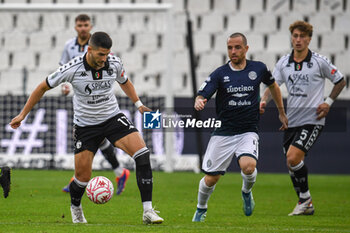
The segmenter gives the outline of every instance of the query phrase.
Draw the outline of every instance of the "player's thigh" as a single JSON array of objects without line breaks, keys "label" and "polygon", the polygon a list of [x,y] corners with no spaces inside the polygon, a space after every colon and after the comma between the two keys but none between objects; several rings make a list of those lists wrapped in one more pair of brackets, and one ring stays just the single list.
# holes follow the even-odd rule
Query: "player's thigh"
[{"label": "player's thigh", "polygon": [[131,133],[118,140],[114,143],[115,146],[121,149],[125,152],[131,156],[133,156],[136,152],[145,147],[146,147],[145,143],[139,132],[131,132]]},{"label": "player's thigh", "polygon": [[105,129],[105,135],[108,140],[114,144],[114,146],[118,147],[131,156],[136,152],[142,148],[145,147],[145,143],[143,139],[138,131],[132,123],[124,114],[121,113],[107,121],[104,127]]},{"label": "player's thigh", "polygon": [[90,180],[92,169],[92,164],[94,156],[94,153],[88,150],[85,150],[76,154],[75,155],[75,176],[79,181],[83,182],[87,182]]},{"label": "player's thigh", "polygon": [[226,170],[230,164],[236,148],[235,136],[217,136],[215,135],[210,138],[205,155],[204,156],[202,165],[202,169],[206,174],[213,175],[225,174]]}]

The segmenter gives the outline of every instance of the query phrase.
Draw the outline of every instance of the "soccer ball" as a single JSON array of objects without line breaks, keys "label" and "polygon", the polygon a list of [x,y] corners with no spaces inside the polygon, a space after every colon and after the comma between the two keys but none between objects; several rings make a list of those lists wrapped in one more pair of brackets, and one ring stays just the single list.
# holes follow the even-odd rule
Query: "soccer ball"
[{"label": "soccer ball", "polygon": [[102,176],[98,176],[93,178],[88,182],[88,184],[86,188],[86,192],[89,199],[93,202],[97,204],[103,204],[109,201],[112,197],[114,192],[114,188],[112,182],[107,178]]}]

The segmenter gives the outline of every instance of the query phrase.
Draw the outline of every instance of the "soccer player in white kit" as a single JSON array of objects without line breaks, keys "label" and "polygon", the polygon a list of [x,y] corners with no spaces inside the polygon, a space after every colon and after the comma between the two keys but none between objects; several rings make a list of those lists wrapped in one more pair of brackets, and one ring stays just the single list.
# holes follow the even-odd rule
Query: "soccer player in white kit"
[{"label": "soccer player in white kit", "polygon": [[255,182],[257,175],[258,146],[259,142],[258,130],[259,114],[260,88],[261,83],[268,85],[279,112],[279,118],[282,123],[281,129],[288,128],[288,121],[285,114],[280,90],[274,79],[264,63],[245,59],[248,48],[246,37],[240,33],[234,33],[227,40],[227,50],[230,61],[224,65],[216,69],[201,86],[195,101],[195,109],[199,111],[203,109],[210,98],[216,91],[216,107],[217,119],[222,122],[221,127],[215,129],[211,137],[205,154],[203,160],[202,169],[205,175],[199,182],[198,199],[197,208],[192,220],[194,222],[203,222],[206,216],[208,205],[208,201],[215,188],[216,184],[222,175],[224,175],[234,156],[236,156],[240,167],[243,181],[242,188],[243,211],[246,216],[250,216],[253,212],[255,204],[252,193],[252,188]]},{"label": "soccer player in white kit", "polygon": [[[308,49],[313,33],[313,26],[307,22],[301,21],[296,21],[289,27],[293,49],[291,53],[284,56],[278,61],[273,72],[273,76],[279,85],[285,84],[288,90],[287,107],[287,115],[289,122],[288,130],[284,131],[283,148],[285,154],[290,175],[293,185],[299,199],[296,206],[289,216],[300,215],[313,215],[314,209],[308,183],[308,171],[304,161],[306,155],[318,138],[322,130],[325,123],[325,119],[333,102],[342,90],[346,83],[340,71],[325,57]],[[326,78],[330,80],[334,86],[328,98],[324,99],[324,87]],[[266,90],[261,100],[261,112],[262,114],[269,98],[269,90]]]},{"label": "soccer player in white kit", "polygon": [[81,204],[81,200],[88,182],[91,178],[93,158],[101,142],[106,138],[133,158],[136,164],[136,176],[144,211],[142,216],[144,224],[160,223],[164,221],[152,207],[152,200],[153,180],[149,157],[150,153],[138,131],[134,126],[120,110],[113,88],[115,81],[119,84],[124,93],[131,99],[140,112],[150,111],[150,109],[143,105],[138,96],[132,83],[127,77],[120,58],[110,55],[110,50],[112,46],[112,41],[108,34],[103,32],[96,32],[91,36],[87,53],[58,68],[56,72],[51,74],[33,91],[22,110],[10,123],[11,127],[15,129],[19,127],[27,115],[44,94],[47,91],[65,82],[71,83],[74,89],[73,104],[74,116],[75,176],[70,185],[72,223],[87,223]]},{"label": "soccer player in white kit", "polygon": [[[77,33],[77,37],[72,38],[67,41],[64,48],[59,64],[63,65],[67,63],[74,58],[83,55],[87,52],[88,46],[88,42],[91,36],[90,32],[92,28],[91,21],[89,16],[85,14],[79,14],[75,19],[75,29]],[[116,177],[116,183],[117,185],[116,194],[119,195],[124,191],[126,182],[128,179],[130,172],[128,169],[121,167],[117,159],[114,146],[107,140],[105,139],[99,147],[103,155],[106,159],[111,165]],[[62,83],[62,91],[65,96],[70,92],[70,86],[66,83]],[[69,192],[70,183],[61,189],[64,192]],[[70,182],[72,182],[74,178],[72,178]]]}]

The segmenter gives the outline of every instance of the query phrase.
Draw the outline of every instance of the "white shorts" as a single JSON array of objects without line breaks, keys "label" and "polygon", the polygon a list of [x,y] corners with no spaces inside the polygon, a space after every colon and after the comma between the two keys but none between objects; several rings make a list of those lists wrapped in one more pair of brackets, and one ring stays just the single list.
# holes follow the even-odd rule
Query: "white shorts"
[{"label": "white shorts", "polygon": [[254,132],[249,132],[241,134],[232,136],[212,136],[209,141],[207,149],[203,159],[202,170],[207,174],[217,175],[220,174],[225,174],[226,170],[230,164],[234,155],[239,159],[242,156],[249,156],[254,158],[258,161],[258,148],[259,136]]}]

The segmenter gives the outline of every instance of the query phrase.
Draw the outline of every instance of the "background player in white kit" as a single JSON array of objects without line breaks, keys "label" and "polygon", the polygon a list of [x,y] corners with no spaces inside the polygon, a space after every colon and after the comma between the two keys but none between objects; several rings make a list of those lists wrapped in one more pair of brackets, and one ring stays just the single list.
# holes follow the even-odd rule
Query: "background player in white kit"
[{"label": "background player in white kit", "polygon": [[280,90],[264,63],[256,61],[247,60],[246,55],[248,48],[246,37],[240,33],[234,33],[227,39],[227,50],[230,61],[213,72],[203,84],[198,92],[194,108],[199,111],[203,109],[210,98],[216,91],[216,107],[217,119],[222,122],[221,128],[216,128],[211,137],[203,160],[202,169],[206,175],[200,180],[199,185],[197,209],[193,217],[192,221],[197,222],[203,222],[206,216],[208,200],[221,176],[224,175],[234,156],[236,156],[240,167],[243,180],[242,190],[243,208],[244,214],[249,217],[252,213],[255,205],[251,191],[257,176],[258,144],[259,138],[258,134],[260,87],[261,82],[269,86],[275,102],[278,108],[280,121],[283,123],[281,129],[288,128],[288,121],[285,114]]},{"label": "background player in white kit", "polygon": [[[287,114],[289,122],[289,128],[284,132],[283,147],[286,158],[289,171],[294,188],[299,198],[299,200],[296,206],[289,216],[298,215],[313,215],[314,209],[308,185],[308,171],[304,161],[306,155],[316,141],[320,134],[325,123],[325,119],[333,102],[342,90],[346,83],[343,76],[331,62],[325,57],[309,50],[309,46],[313,32],[313,28],[311,24],[303,21],[297,21],[289,26],[293,49],[292,53],[284,56],[278,61],[273,72],[273,76],[279,85],[285,84],[288,90],[287,109]],[[324,87],[326,78],[332,82],[334,86],[329,96],[324,101]],[[263,113],[270,94],[269,90],[266,90],[261,101],[261,113]]]},{"label": "background player in white kit", "polygon": [[[79,14],[75,19],[75,29],[77,33],[76,37],[72,38],[66,42],[59,64],[63,65],[67,63],[74,58],[82,55],[86,53],[88,48],[88,42],[91,36],[90,31],[91,33],[92,26],[91,21],[89,16],[85,14]],[[106,159],[111,165],[116,177],[116,183],[117,185],[116,194],[119,195],[124,191],[125,185],[130,173],[129,169],[122,168],[119,164],[115,151],[114,147],[106,138],[99,147],[103,155]],[[62,92],[64,95],[68,95],[70,91],[70,85],[67,83],[62,83]],[[62,188],[62,192],[69,192],[69,184]],[[69,181],[72,182],[74,178]]]},{"label": "background player in white kit", "polygon": [[162,223],[163,219],[157,215],[156,211],[152,208],[152,200],[153,180],[149,157],[150,153],[138,131],[120,110],[113,89],[113,84],[117,81],[123,91],[133,102],[141,113],[151,110],[141,103],[133,85],[127,77],[120,59],[117,57],[109,55],[112,45],[112,41],[108,34],[101,32],[97,32],[92,35],[90,39],[87,53],[83,56],[78,57],[74,59],[69,63],[61,67],[55,72],[50,75],[41,83],[37,87],[30,96],[21,112],[10,123],[11,127],[15,129],[19,127],[22,121],[48,89],[55,87],[64,82],[70,82],[74,89],[73,103],[74,117],[75,172],[75,179],[70,185],[71,207],[72,219],[73,223],[86,223],[81,204],[81,199],[92,173],[92,164],[94,156],[101,142],[106,138],[111,141],[117,147],[121,149],[131,156],[135,160],[136,166],[136,176],[143,206],[143,222],[147,224],[152,223]]}]

